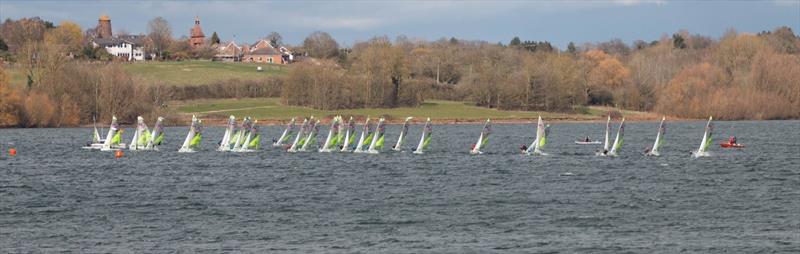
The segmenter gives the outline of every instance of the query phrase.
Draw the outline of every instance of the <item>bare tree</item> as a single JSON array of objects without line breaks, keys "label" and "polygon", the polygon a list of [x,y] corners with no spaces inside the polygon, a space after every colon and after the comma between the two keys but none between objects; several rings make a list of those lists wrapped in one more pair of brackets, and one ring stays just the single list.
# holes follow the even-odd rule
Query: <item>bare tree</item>
[{"label": "bare tree", "polygon": [[327,32],[317,31],[312,33],[304,40],[303,45],[305,49],[309,56],[313,57],[322,58],[329,58],[336,57],[338,53],[339,45]]},{"label": "bare tree", "polygon": [[149,21],[148,26],[148,36],[150,45],[149,49],[152,53],[156,53],[161,58],[163,51],[167,49],[171,44],[173,39],[172,36],[172,30],[168,22],[164,18],[160,17],[157,17]]}]

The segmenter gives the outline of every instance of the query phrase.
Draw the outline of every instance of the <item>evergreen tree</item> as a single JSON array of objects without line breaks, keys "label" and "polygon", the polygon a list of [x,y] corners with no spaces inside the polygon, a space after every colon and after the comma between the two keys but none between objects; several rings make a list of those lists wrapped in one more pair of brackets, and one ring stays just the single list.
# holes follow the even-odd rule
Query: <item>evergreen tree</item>
[{"label": "evergreen tree", "polygon": [[4,40],[1,37],[0,40],[0,51],[7,51],[8,49],[8,47]]},{"label": "evergreen tree", "polygon": [[519,37],[515,36],[510,42],[509,45],[512,46],[519,46],[521,43],[521,41]]},{"label": "evergreen tree", "polygon": [[577,53],[577,49],[574,43],[573,42],[569,42],[569,43],[567,47],[567,52],[571,53],[572,54],[573,54]]},{"label": "evergreen tree", "polygon": [[217,44],[221,43],[220,42],[220,40],[217,33],[215,32],[217,31],[214,31],[211,37],[211,43],[212,45]]},{"label": "evergreen tree", "polygon": [[673,34],[673,44],[674,48],[681,49],[685,49],[687,46],[685,40],[681,35],[676,33],[677,34]]}]

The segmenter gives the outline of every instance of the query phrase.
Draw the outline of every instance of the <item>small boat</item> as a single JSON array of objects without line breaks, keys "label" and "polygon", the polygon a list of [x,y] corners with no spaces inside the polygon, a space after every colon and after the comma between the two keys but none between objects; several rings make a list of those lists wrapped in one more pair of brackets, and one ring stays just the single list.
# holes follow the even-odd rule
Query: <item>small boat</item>
[{"label": "small boat", "polygon": [[659,125],[657,135],[655,139],[654,143],[651,149],[648,149],[648,151],[646,151],[645,155],[650,156],[660,156],[659,149],[659,148],[663,143],[663,139],[662,137],[665,133],[665,117],[662,117],[662,119]]},{"label": "small boat", "polygon": [[178,151],[180,153],[191,153],[199,151],[202,138],[202,121],[197,118],[196,115],[193,115],[190,127],[189,126],[189,131],[181,147]]},{"label": "small boat", "polygon": [[376,126],[373,137],[370,143],[369,147],[366,152],[372,154],[376,154],[380,153],[383,148],[385,135],[385,118],[380,118]]},{"label": "small boat", "polygon": [[101,138],[97,127],[95,117],[93,117],[93,134],[90,142],[87,142],[86,146],[82,147],[83,149],[87,149],[100,150],[105,142],[105,141],[106,140]]},{"label": "small boat", "polygon": [[700,145],[697,151],[691,154],[695,157],[705,157],[710,156],[710,155],[707,150],[712,142],[713,129],[713,125],[712,120],[714,119],[710,116],[706,126],[704,134]]},{"label": "small boat", "polygon": [[226,129],[225,130],[223,137],[219,144],[217,151],[230,151],[231,149],[231,140],[233,136],[234,131],[236,127],[235,120],[235,116],[231,115],[228,120]]},{"label": "small boat", "polygon": [[485,147],[487,145],[489,138],[490,133],[491,135],[491,124],[490,119],[487,119],[484,125],[477,142],[476,143],[472,145],[472,149],[470,150],[470,154],[483,154],[482,150],[481,149]]},{"label": "small boat", "polygon": [[402,125],[400,134],[396,143],[392,148],[392,150],[397,151],[402,151],[402,145],[406,136],[407,136],[408,131],[410,122],[413,118],[414,117],[407,117],[405,120],[404,124]]},{"label": "small boat", "polygon": [[356,133],[355,129],[355,125],[353,117],[351,116],[348,121],[347,125],[342,128],[341,127],[339,132],[344,131],[343,136],[342,134],[343,141],[341,142],[340,149],[341,152],[350,152],[351,150],[351,145],[352,145],[355,138]]},{"label": "small boat", "polygon": [[286,126],[282,134],[278,139],[274,141],[273,146],[276,147],[282,147],[286,145],[285,143],[290,139],[290,136],[292,136],[294,131],[294,127],[296,118],[292,118],[288,124]]},{"label": "small boat", "polygon": [[737,140],[735,136],[730,136],[727,143],[720,143],[720,146],[723,148],[742,148],[746,147],[742,144],[737,143]]},{"label": "small boat", "polygon": [[[292,144],[288,147],[287,152],[297,152],[300,148],[302,145],[303,138],[308,130],[309,124],[309,118],[305,118],[302,123],[300,128],[296,135],[294,140]],[[313,120],[313,116],[312,115],[311,120]]]},{"label": "small boat", "polygon": [[545,126],[545,125],[540,115],[538,118],[537,125],[536,139],[532,143],[525,152],[528,155],[548,155],[542,151],[547,142],[547,138],[549,131],[549,125]]},{"label": "small boat", "polygon": [[416,154],[422,154],[427,150],[431,140],[432,134],[432,129],[431,122],[430,118],[427,118],[425,125],[424,125],[421,137],[417,147],[414,149],[413,153]]},{"label": "small boat", "polygon": [[342,122],[341,116],[335,116],[330,126],[328,135],[322,147],[318,152],[331,152],[338,148],[338,145],[340,141],[341,120]]},{"label": "small boat", "polygon": [[723,148],[744,148],[745,146],[746,145],[735,143],[737,144],[726,143],[722,143],[719,145]]},{"label": "small boat", "polygon": [[126,148],[126,143],[121,143],[121,139],[122,139],[121,135],[124,130],[120,128],[116,117],[112,115],[112,122],[109,128],[109,130],[105,140],[100,150],[103,151],[114,151]]},{"label": "small boat", "polygon": [[619,153],[622,145],[623,143],[624,134],[624,130],[625,118],[623,117],[620,124],[616,137],[610,151],[608,151],[608,155],[616,157]]},{"label": "small boat", "polygon": [[[370,118],[368,117],[367,117],[365,122],[362,126],[362,131],[358,141],[357,140],[356,146],[353,152],[356,153],[362,153],[366,151],[364,149],[367,144],[372,138],[373,134],[372,129],[370,122]],[[344,152],[347,147],[346,147],[342,149]]]},{"label": "small boat", "polygon": [[611,119],[610,114],[607,118],[607,122],[605,132],[605,136],[603,144],[603,149],[597,152],[596,153],[597,156],[604,156],[608,155],[608,154],[610,143],[609,144],[610,139]]}]

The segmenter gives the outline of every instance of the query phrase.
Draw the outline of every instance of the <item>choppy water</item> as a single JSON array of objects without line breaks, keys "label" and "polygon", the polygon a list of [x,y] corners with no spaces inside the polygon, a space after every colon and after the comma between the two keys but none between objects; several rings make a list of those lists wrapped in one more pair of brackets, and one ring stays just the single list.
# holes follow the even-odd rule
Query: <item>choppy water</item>
[{"label": "choppy water", "polygon": [[[435,126],[431,152],[423,155],[387,152],[378,155],[358,154],[287,153],[268,147],[266,151],[246,154],[221,153],[212,151],[223,129],[206,128],[203,152],[182,155],[176,152],[186,128],[167,128],[168,139],[161,152],[126,152],[124,158],[115,159],[112,153],[79,149],[89,136],[89,129],[0,129],[0,145],[4,151],[0,166],[0,252],[46,252],[67,250],[81,252],[237,252],[453,252],[567,252],[615,253],[626,252],[800,252],[800,121],[774,121],[766,122],[717,122],[715,144],[734,133],[748,148],[740,150],[723,150],[714,144],[711,157],[691,159],[688,152],[698,147],[705,122],[669,123],[661,158],[641,157],[641,151],[652,143],[657,122],[629,123],[626,128],[626,142],[620,158],[594,157],[595,146],[577,146],[573,141],[587,134],[599,140],[605,124],[553,123],[546,157],[521,156],[516,147],[533,140],[535,125],[496,125],[486,155],[470,156],[467,152],[480,131],[481,125]],[[421,125],[413,126],[406,146],[416,146]],[[393,144],[398,126],[387,127],[387,144]],[[5,151],[11,143],[19,151],[16,157],[8,158]],[[269,137],[279,135],[280,126],[265,128]]]}]

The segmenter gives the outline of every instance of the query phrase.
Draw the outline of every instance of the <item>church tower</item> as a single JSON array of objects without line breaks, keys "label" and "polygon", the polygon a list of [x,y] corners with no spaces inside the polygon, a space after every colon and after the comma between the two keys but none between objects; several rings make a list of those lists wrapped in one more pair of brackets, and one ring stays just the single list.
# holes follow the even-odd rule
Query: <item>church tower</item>
[{"label": "church tower", "polygon": [[191,46],[195,48],[198,47],[203,46],[205,37],[200,26],[200,24],[199,17],[196,17],[194,26],[190,31],[190,42]]},{"label": "church tower", "polygon": [[97,38],[111,38],[112,36],[111,20],[110,20],[109,16],[105,15],[103,15],[99,17],[98,24],[96,28]]}]

